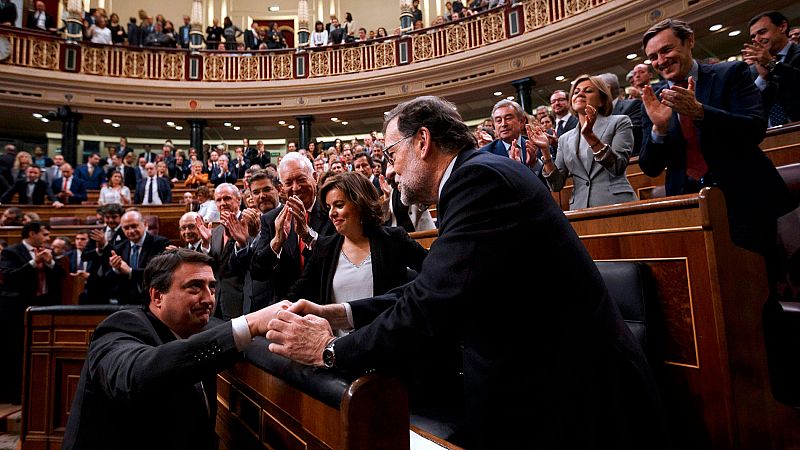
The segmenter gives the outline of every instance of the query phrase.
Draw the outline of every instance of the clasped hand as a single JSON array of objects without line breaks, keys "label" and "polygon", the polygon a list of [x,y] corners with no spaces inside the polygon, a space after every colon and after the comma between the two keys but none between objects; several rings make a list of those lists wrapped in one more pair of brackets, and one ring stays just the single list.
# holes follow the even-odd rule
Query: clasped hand
[{"label": "clasped hand", "polygon": [[301,240],[307,240],[309,233],[308,225],[306,222],[306,209],[299,197],[294,195],[288,198],[285,206],[278,215],[275,220],[275,235],[271,243],[272,248],[277,254],[288,236],[293,224],[295,231]]},{"label": "clasped hand", "polygon": [[670,89],[665,89],[660,92],[661,98],[659,101],[650,85],[643,88],[642,100],[647,113],[653,124],[654,131],[658,134],[665,135],[667,132],[668,125],[674,111],[693,120],[701,120],[704,116],[704,109],[702,104],[695,98],[695,82],[693,77],[689,77],[687,89],[674,84]]}]

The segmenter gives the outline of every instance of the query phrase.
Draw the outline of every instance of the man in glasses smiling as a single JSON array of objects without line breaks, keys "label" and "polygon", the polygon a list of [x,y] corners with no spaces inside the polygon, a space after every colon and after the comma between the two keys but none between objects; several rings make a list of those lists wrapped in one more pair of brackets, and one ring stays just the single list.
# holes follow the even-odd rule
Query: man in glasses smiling
[{"label": "man in glasses smiling", "polygon": [[[384,135],[390,144],[385,153],[393,162],[403,203],[438,203],[440,233],[415,281],[382,296],[342,304],[320,305],[300,300],[269,323],[270,350],[309,365],[354,372],[374,369],[401,374],[410,367],[426,366],[426,379],[448,379],[445,366],[454,353],[463,365],[444,386],[458,389],[456,403],[464,407],[463,418],[452,418],[455,430],[445,438],[465,448],[662,448],[660,410],[655,385],[644,356],[608,294],[593,261],[549,193],[529,168],[507,157],[477,151],[475,138],[452,104],[435,97],[420,97],[397,106],[386,118]],[[351,333],[336,339],[331,329],[352,329]],[[534,284],[530,278],[537,273],[546,278]]]}]

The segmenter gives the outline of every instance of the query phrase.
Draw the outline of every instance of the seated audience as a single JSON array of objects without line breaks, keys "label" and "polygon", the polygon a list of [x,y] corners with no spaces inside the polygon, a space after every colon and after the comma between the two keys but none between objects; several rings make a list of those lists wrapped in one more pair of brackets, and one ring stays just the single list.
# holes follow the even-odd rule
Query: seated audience
[{"label": "seated audience", "polygon": [[215,307],[214,290],[215,282],[209,257],[199,252],[179,249],[154,258],[146,268],[143,279],[147,294],[141,308],[123,310],[109,316],[95,330],[77,388],[64,435],[63,449],[107,448],[124,449],[162,448],[208,450],[216,448],[217,439],[215,431],[217,401],[216,391],[217,373],[241,359],[241,353],[254,336],[264,335],[276,311],[288,307],[285,302],[236,319],[229,323],[209,323]]},{"label": "seated audience", "polygon": [[200,161],[195,161],[191,163],[191,172],[186,178],[184,183],[185,187],[190,188],[195,188],[201,186],[207,186],[209,179],[209,174],[203,172],[203,163]]},{"label": "seated audience", "polygon": [[333,303],[342,303],[383,294],[396,287],[408,283],[408,267],[419,273],[427,251],[415,241],[401,228],[391,228],[383,226],[379,195],[367,178],[358,173],[346,172],[328,179],[320,191],[319,197],[336,230],[336,234],[319,238],[301,276],[290,289],[286,297],[293,301],[303,298],[322,304]]},{"label": "seated audience", "polygon": [[45,200],[52,202],[52,206],[59,208],[63,206],[53,194],[50,186],[44,181],[40,179],[41,170],[38,166],[32,165],[27,166],[27,178],[16,181],[11,188],[6,191],[0,198],[0,203],[9,203],[16,193],[19,204],[37,205],[41,205],[45,204]]},{"label": "seated audience", "polygon": [[549,150],[549,139],[541,128],[529,127],[529,138],[542,149],[544,165],[543,174],[551,190],[556,192],[562,189],[568,177],[572,175],[574,188],[570,203],[570,210],[638,200],[626,176],[626,170],[634,141],[629,117],[621,115],[612,115],[612,99],[609,88],[601,78],[582,74],[574,82],[570,93],[572,114],[578,114],[579,125],[559,137],[558,154],[554,161]]},{"label": "seated audience", "polygon": [[7,207],[3,212],[0,218],[0,226],[22,226],[23,224],[24,214],[23,210],[17,207]]},{"label": "seated audience", "polygon": [[102,205],[112,203],[127,205],[131,205],[131,193],[128,187],[123,184],[123,175],[118,171],[112,171],[109,176],[107,185],[101,189],[98,199],[98,204]]}]

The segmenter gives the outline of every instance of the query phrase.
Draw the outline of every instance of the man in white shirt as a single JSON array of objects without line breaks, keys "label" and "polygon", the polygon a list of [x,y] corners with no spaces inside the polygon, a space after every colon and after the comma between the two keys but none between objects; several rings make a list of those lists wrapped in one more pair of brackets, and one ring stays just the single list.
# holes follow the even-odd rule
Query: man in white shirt
[{"label": "man in white shirt", "polygon": [[146,177],[140,180],[137,185],[135,197],[135,203],[146,205],[159,205],[171,203],[171,199],[172,195],[169,183],[166,179],[157,176],[155,163],[147,163],[145,167],[146,171]]},{"label": "man in white shirt", "polygon": [[568,93],[563,90],[556,90],[551,94],[550,101],[551,107],[556,118],[556,132],[557,136],[560,136],[572,129],[577,125],[578,121],[577,117],[571,115],[569,111],[569,102]]}]

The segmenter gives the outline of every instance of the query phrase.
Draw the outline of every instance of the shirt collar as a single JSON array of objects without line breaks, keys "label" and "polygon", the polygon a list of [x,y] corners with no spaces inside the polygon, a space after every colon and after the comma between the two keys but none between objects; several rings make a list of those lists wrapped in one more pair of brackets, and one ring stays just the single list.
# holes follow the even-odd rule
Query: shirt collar
[{"label": "shirt collar", "polygon": [[23,240],[22,242],[25,247],[30,253],[34,253],[36,248],[29,244],[27,240]]},{"label": "shirt collar", "polygon": [[438,188],[438,197],[440,198],[444,186],[447,181],[451,175],[458,155],[454,155],[447,168],[443,175]]},{"label": "shirt collar", "polygon": [[792,43],[791,39],[777,54],[776,56],[779,56],[782,61],[788,53]]},{"label": "shirt collar", "polygon": [[131,245],[138,245],[139,247],[143,246],[143,242],[145,241],[147,234],[147,232],[145,231],[139,241],[135,243],[131,242]]}]

